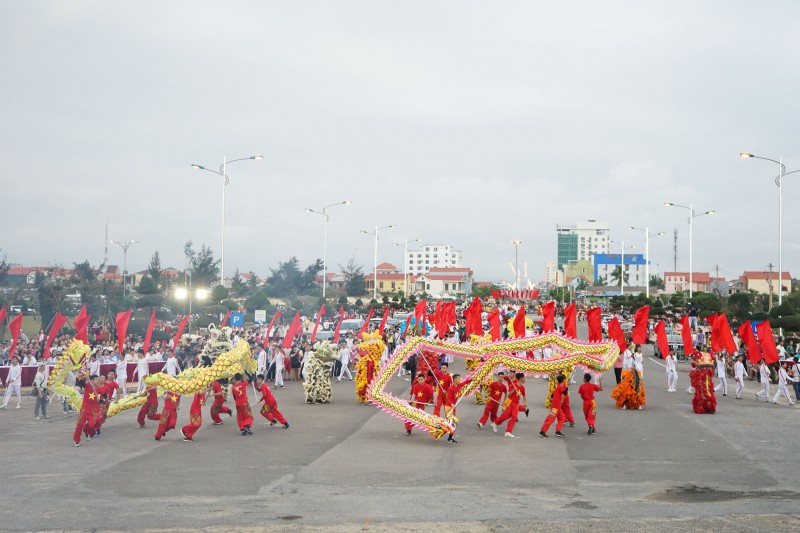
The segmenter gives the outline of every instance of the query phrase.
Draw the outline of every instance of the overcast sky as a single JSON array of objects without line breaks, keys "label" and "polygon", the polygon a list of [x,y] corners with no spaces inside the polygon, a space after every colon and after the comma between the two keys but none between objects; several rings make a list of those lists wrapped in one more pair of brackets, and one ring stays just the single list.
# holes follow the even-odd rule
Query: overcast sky
[{"label": "overcast sky", "polygon": [[[679,271],[688,269],[688,228],[685,210],[662,207],[665,200],[719,211],[717,216],[695,219],[694,269],[707,271],[716,265],[727,278],[778,263],[777,164],[737,158],[741,150],[785,161],[789,170],[800,169],[800,71],[798,65],[800,5],[796,2],[437,2],[427,1],[221,2],[3,1],[0,40],[0,156],[2,160],[2,223],[0,246],[10,262],[28,265],[102,263],[105,223],[111,239],[143,241],[128,251],[128,270],[141,270],[157,250],[164,266],[184,267],[183,244],[188,240],[220,250],[221,177],[189,168],[192,162],[215,168],[224,160],[263,153],[263,160],[237,162],[228,168],[225,268],[268,274],[268,268],[295,254],[304,266],[323,254],[322,218],[302,210],[350,198],[352,206],[330,208],[328,260],[331,271],[352,256],[369,271],[373,262],[373,239],[358,230],[397,223],[399,228],[381,232],[379,259],[403,267],[402,248],[390,246],[406,237],[456,245],[479,280],[512,280],[513,239],[521,239],[520,257],[533,281],[543,278],[545,261],[557,258],[555,226],[592,218],[609,221],[613,237],[644,246],[642,234],[624,229],[630,224],[670,233],[651,242],[651,259],[663,271],[672,269],[672,229],[679,229]],[[800,173],[784,179],[784,269],[800,277]],[[110,264],[122,264],[122,250],[110,247]]]}]

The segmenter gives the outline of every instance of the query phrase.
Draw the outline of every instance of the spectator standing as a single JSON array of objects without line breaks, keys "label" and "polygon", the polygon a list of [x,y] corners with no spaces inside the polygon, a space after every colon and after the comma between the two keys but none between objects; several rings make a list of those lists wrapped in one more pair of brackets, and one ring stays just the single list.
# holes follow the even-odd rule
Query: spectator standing
[{"label": "spectator standing", "polygon": [[19,359],[14,355],[11,359],[11,366],[7,377],[6,384],[7,388],[4,397],[3,404],[0,409],[4,410],[6,409],[12,394],[16,393],[17,399],[17,409],[21,408],[21,390],[20,386],[21,380],[21,367],[19,363]]},{"label": "spectator standing", "polygon": [[44,364],[40,364],[35,375],[33,385],[33,394],[36,398],[34,413],[34,420],[40,420],[39,412],[41,408],[41,411],[42,418],[49,419],[46,412],[46,408],[48,403],[48,391],[46,387],[47,381],[46,367]]}]

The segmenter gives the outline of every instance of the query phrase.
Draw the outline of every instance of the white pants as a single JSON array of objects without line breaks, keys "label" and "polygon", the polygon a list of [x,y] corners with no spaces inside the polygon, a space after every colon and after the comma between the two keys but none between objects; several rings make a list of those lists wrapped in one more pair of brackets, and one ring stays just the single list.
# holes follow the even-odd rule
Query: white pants
[{"label": "white pants", "polygon": [[777,391],[772,401],[773,403],[777,403],[777,401],[781,395],[785,396],[790,406],[794,404],[789,394],[788,387],[785,385],[778,383]]},{"label": "white pants", "polygon": [[138,378],[137,391],[137,393],[141,392],[145,390],[147,385],[144,381],[144,378],[148,376],[147,375],[141,376],[141,374]]},{"label": "white pants", "polygon": [[727,395],[728,391],[728,387],[727,376],[721,376],[719,384],[714,388],[715,392],[721,388],[723,392],[723,395]]},{"label": "white pants", "polygon": [[678,374],[676,370],[667,371],[667,377],[668,391],[675,391],[676,389],[678,378]]},{"label": "white pants", "polygon": [[340,373],[337,379],[340,381],[346,372],[348,379],[352,381],[353,378],[350,370],[349,369],[349,365],[343,362],[342,363]]},{"label": "white pants", "polygon": [[275,387],[283,387],[284,385],[283,375],[284,367],[283,361],[280,361],[280,365],[276,360],[275,379]]},{"label": "white pants", "polygon": [[116,378],[116,382],[119,386],[119,391],[118,396],[125,397],[127,396],[127,375],[118,375]]},{"label": "white pants", "polygon": [[21,393],[20,384],[18,380],[8,385],[4,396],[3,407],[6,408],[13,393],[15,393],[17,397],[17,407],[21,406]]},{"label": "white pants", "polygon": [[743,377],[739,377],[737,378],[736,379],[736,397],[739,398],[741,397],[741,394],[744,389],[744,379]]},{"label": "white pants", "polygon": [[756,397],[763,396],[765,401],[769,401],[770,390],[771,390],[770,384],[769,380],[768,380],[761,384],[763,385],[763,390],[756,393]]}]

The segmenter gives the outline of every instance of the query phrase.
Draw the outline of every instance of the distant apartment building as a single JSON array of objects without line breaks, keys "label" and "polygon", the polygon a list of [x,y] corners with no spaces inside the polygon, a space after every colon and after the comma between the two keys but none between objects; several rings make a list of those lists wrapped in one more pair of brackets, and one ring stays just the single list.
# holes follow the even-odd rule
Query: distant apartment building
[{"label": "distant apartment building", "polygon": [[[594,274],[594,280],[603,279],[608,286],[619,284],[619,279],[612,280],[612,273],[623,263],[621,254],[594,254],[593,258]],[[643,254],[626,254],[624,256],[624,270],[627,275],[627,280],[624,282],[625,286],[641,287],[645,287],[647,282],[646,277],[646,262]]]},{"label": "distant apartment building", "polygon": [[452,245],[440,244],[426,244],[421,246],[418,250],[409,250],[406,257],[409,275],[418,275],[428,273],[434,268],[459,268],[463,267],[463,261],[462,252],[457,250]]},{"label": "distant apartment building", "polygon": [[607,254],[609,250],[610,234],[608,223],[590,219],[570,226],[557,225],[556,229],[557,235],[557,266],[559,270],[563,270],[565,265],[579,261],[591,261],[594,254]]}]

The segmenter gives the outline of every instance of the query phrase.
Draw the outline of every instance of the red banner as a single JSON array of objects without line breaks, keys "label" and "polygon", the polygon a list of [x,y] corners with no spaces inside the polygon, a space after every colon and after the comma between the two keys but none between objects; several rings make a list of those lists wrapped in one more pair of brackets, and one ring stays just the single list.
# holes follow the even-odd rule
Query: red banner
[{"label": "red banner", "polygon": [[596,307],[587,311],[588,335],[588,340],[591,342],[602,342],[602,328],[601,313],[602,311],[600,307]]},{"label": "red banner", "polygon": [[685,315],[681,318],[680,322],[682,326],[682,330],[681,333],[684,346],[684,352],[688,357],[695,352],[695,347],[694,347],[691,329],[689,321],[689,317]]},{"label": "red banner", "polygon": [[124,353],[124,343],[128,327],[132,312],[132,309],[127,311],[117,313],[115,320],[115,324],[117,336],[118,349],[118,353]]},{"label": "red banner", "polygon": [[325,314],[325,306],[326,305],[322,304],[318,313],[317,319],[311,336],[311,341],[312,347],[315,340],[317,331],[322,318]]},{"label": "red banner", "polygon": [[661,353],[663,359],[667,359],[666,358],[669,352],[669,346],[664,321],[660,320],[654,329],[656,334],[656,342],[658,346]]},{"label": "red banner", "polygon": [[608,335],[610,339],[616,341],[618,345],[620,352],[624,352],[628,347],[628,343],[626,339],[623,331],[617,318],[615,316],[608,324]]},{"label": "red banner", "polygon": [[758,338],[758,343],[761,349],[765,361],[768,364],[776,363],[779,359],[775,342],[769,322],[765,320],[756,325],[756,330]]},{"label": "red banner", "polygon": [[513,330],[515,338],[525,337],[526,331],[525,308],[523,304],[519,309],[513,320]]},{"label": "red banner", "polygon": [[648,336],[649,306],[644,306],[636,311],[635,316],[634,328],[632,334],[632,341],[637,344],[645,344]]},{"label": "red banner", "polygon": [[754,334],[751,322],[748,320],[738,328],[737,332],[747,348],[749,361],[753,364],[757,364],[762,358],[760,350]]},{"label": "red banner", "polygon": [[3,322],[7,317],[7,315],[6,306],[2,306],[4,307],[0,308],[0,322]]},{"label": "red banner", "polygon": [[500,339],[500,312],[496,307],[488,314],[489,330],[492,341],[496,341]]},{"label": "red banner", "polygon": [[80,340],[88,345],[88,333],[87,329],[91,316],[87,312],[87,307],[85,303],[73,322],[76,329],[75,339]]},{"label": "red banner", "polygon": [[230,318],[231,312],[229,309],[226,314],[222,320],[220,326],[220,328],[225,326]]},{"label": "red banner", "polygon": [[172,350],[175,350],[186,327],[188,323],[190,316],[186,315],[181,321],[178,326],[176,334],[173,340]]},{"label": "red banner", "polygon": [[57,313],[55,317],[46,341],[43,355],[45,360],[51,357],[50,349],[53,342],[58,332],[61,328],[67,321],[66,317],[60,313]]},{"label": "red banner", "polygon": [[21,331],[23,319],[23,313],[20,313],[10,322],[8,327],[11,332],[12,336],[12,342],[8,358],[9,360],[16,355],[16,348]]},{"label": "red banner", "polygon": [[387,322],[389,313],[389,306],[387,305],[384,310],[383,316],[379,327],[379,333],[382,337],[384,330],[385,326]]},{"label": "red banner", "polygon": [[576,304],[574,302],[565,308],[564,313],[564,330],[567,337],[573,338],[577,338]]},{"label": "red banner", "polygon": [[482,310],[482,303],[479,298],[475,297],[471,303],[464,312],[465,322],[465,340],[469,341],[471,335],[483,336],[483,331],[481,318]]},{"label": "red banner", "polygon": [[374,310],[371,306],[369,309],[368,316],[362,327],[359,332],[358,337],[358,341],[362,340],[362,335],[366,332],[367,332],[370,321],[372,319]]},{"label": "red banner", "polygon": [[[156,314],[154,310],[151,314],[150,320],[147,328],[142,348],[145,354],[147,354],[151,343],[152,338],[152,334],[156,323]],[[121,350],[119,354],[122,354]]]},{"label": "red banner", "polygon": [[[277,309],[276,312],[272,319],[268,325],[266,331],[265,338],[263,346],[266,348],[268,347],[270,335],[270,332],[276,320],[281,316],[281,312]],[[341,321],[341,315],[340,318]]]},{"label": "red banner", "polygon": [[717,320],[718,327],[720,335],[720,341],[724,349],[731,355],[736,354],[737,352],[737,348],[726,314],[720,314]]},{"label": "red banner", "polygon": [[554,330],[554,310],[555,302],[551,301],[542,306],[543,316],[542,327],[543,333],[548,333]]},{"label": "red banner", "polygon": [[293,340],[301,328],[300,315],[298,310],[283,340],[282,344],[283,348],[291,348]]}]

